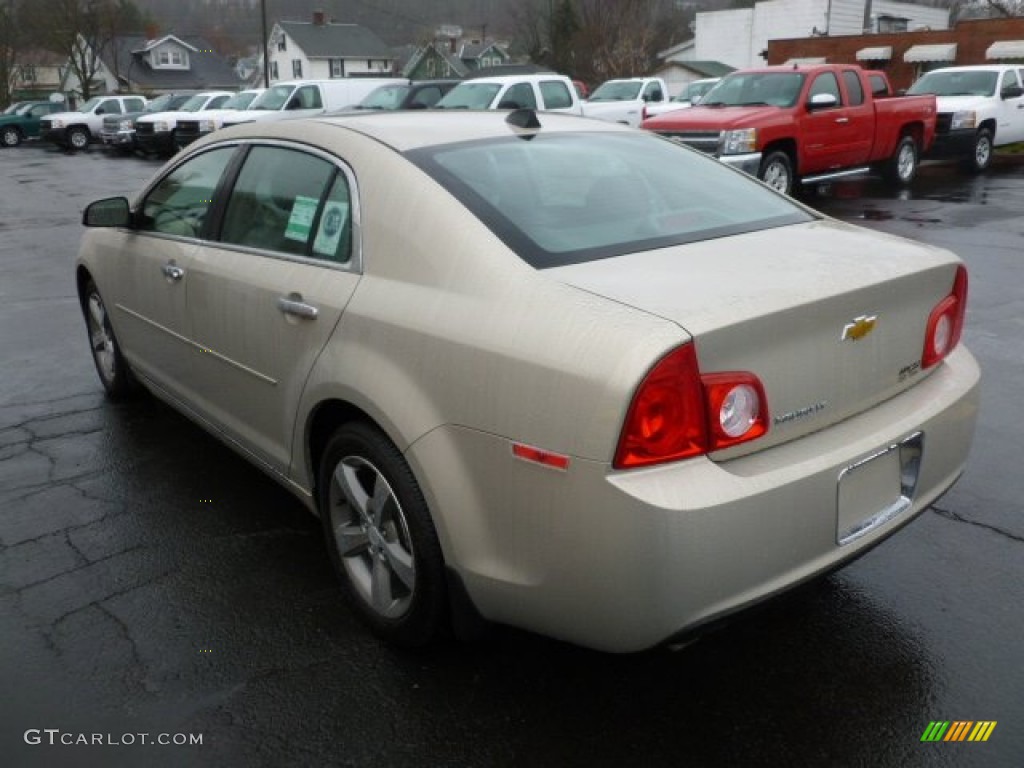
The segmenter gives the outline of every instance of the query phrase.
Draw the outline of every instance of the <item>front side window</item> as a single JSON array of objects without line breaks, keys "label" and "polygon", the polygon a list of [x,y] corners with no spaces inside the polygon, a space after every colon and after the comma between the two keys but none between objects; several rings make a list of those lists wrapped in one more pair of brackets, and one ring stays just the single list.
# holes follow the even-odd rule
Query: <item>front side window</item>
[{"label": "front side window", "polygon": [[1019,87],[1021,82],[1017,79],[1017,74],[1015,70],[1009,70],[1004,73],[1000,91],[1005,92],[1008,88]]},{"label": "front side window", "polygon": [[222,147],[193,157],[174,169],[157,184],[147,195],[141,206],[139,230],[185,237],[200,237],[220,179],[235,151],[235,147]]},{"label": "front side window", "polygon": [[250,151],[229,198],[221,234],[222,242],[342,263],[348,262],[351,256],[351,202],[346,178],[334,165],[321,158],[293,149],[257,146]]},{"label": "front side window", "polygon": [[120,114],[122,111],[120,103],[115,99],[109,99],[102,103],[97,110],[96,114]]},{"label": "front side window", "polygon": [[[714,160],[647,133],[615,133],[547,134],[540,132],[527,142],[514,137],[409,150],[408,158],[443,185],[513,251],[535,268],[553,267],[810,221],[815,216],[747,177],[730,171]],[[686,259],[686,250],[679,250],[680,259]]]},{"label": "front side window", "polygon": [[838,81],[834,73],[830,72],[826,72],[819,75],[815,78],[808,93],[808,102],[811,102],[815,96],[824,94],[834,96],[836,105],[842,104],[839,88]]},{"label": "front side window", "polygon": [[498,108],[504,109],[536,108],[537,104],[531,83],[519,83],[509,87],[505,93],[501,98]]},{"label": "front side window", "polygon": [[570,108],[572,105],[572,98],[566,85],[560,81],[541,81],[540,86],[541,94],[545,105],[545,109],[555,109]]}]

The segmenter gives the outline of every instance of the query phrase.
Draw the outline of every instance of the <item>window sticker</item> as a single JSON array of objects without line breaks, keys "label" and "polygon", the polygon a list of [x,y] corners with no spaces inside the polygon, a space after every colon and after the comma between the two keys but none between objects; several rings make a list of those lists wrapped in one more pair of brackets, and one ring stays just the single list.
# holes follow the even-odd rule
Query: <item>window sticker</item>
[{"label": "window sticker", "polygon": [[296,196],[286,228],[284,235],[286,238],[302,242],[308,241],[313,220],[317,211],[318,203],[317,199],[300,195]]},{"label": "window sticker", "polygon": [[326,205],[314,245],[314,253],[325,256],[332,256],[336,254],[341,235],[349,213],[349,206],[348,202],[329,201]]}]

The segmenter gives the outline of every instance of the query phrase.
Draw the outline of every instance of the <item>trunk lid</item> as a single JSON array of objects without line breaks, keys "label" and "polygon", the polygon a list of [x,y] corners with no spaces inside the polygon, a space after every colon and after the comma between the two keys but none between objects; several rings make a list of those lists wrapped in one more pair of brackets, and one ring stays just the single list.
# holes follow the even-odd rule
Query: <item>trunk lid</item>
[{"label": "trunk lid", "polygon": [[907,389],[923,376],[920,367],[928,317],[933,308],[951,291],[958,259],[948,252],[829,220],[820,221],[551,269],[545,272],[567,284],[676,322],[693,337],[701,372],[751,371],[762,380],[768,402],[770,427],[766,436],[715,455],[727,459],[777,445],[837,423]]}]

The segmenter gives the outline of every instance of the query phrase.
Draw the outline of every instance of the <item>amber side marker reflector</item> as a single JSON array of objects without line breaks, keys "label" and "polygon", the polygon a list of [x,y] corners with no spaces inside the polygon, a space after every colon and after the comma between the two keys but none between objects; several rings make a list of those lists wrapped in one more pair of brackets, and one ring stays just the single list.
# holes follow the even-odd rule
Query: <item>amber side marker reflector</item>
[{"label": "amber side marker reflector", "polygon": [[566,472],[570,462],[569,456],[553,453],[536,447],[518,443],[513,443],[512,448],[513,455],[518,458],[523,460]]}]

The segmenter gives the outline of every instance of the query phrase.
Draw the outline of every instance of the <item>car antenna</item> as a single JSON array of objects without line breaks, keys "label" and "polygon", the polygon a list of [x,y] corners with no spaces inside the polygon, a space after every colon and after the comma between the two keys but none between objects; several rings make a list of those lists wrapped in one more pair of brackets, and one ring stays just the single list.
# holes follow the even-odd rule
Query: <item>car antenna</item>
[{"label": "car antenna", "polygon": [[[523,129],[540,129],[541,125],[535,111],[530,108],[521,108],[510,112],[506,119],[507,124]],[[533,138],[531,136],[523,138]]]}]

